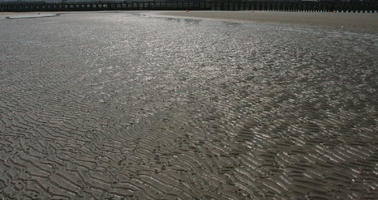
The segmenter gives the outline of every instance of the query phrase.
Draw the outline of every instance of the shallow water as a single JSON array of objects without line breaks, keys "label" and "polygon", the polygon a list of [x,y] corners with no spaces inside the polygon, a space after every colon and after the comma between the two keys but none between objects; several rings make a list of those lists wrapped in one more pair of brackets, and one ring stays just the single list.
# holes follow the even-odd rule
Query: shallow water
[{"label": "shallow water", "polygon": [[0,20],[0,197],[7,199],[321,199],[377,199],[378,158],[377,139],[377,94],[378,38],[376,34],[355,33],[329,29],[291,25],[256,24],[252,22],[233,22],[209,20],[153,17],[136,12],[110,13],[83,13],[66,14],[56,17],[30,19]]}]

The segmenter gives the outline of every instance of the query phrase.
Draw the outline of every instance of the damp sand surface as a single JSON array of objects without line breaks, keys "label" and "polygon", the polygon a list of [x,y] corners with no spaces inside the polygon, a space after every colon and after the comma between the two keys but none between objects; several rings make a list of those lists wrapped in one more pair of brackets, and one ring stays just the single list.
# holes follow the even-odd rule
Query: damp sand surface
[{"label": "damp sand surface", "polygon": [[378,158],[377,139],[377,61],[378,43],[377,34],[356,32],[313,26],[286,24],[255,23],[250,21],[211,20],[195,18],[153,16],[151,12],[73,12],[54,17],[25,19],[0,19],[0,199],[314,199],[377,199]]},{"label": "damp sand surface", "polygon": [[378,33],[378,13],[345,13],[339,12],[335,13],[331,12],[289,12],[267,11],[191,11],[187,12],[183,11],[162,11],[155,13],[159,15],[175,16],[195,18],[203,18],[227,20],[250,21],[261,23],[269,23],[309,25],[312,26],[320,26],[330,28],[343,29],[349,31],[365,32],[374,33]]}]

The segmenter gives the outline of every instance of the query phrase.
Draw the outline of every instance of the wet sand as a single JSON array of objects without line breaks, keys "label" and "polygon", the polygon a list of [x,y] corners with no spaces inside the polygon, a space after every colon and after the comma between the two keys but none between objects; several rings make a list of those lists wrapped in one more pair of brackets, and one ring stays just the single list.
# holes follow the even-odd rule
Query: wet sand
[{"label": "wet sand", "polygon": [[329,27],[351,31],[374,33],[378,33],[378,13],[341,13],[319,12],[278,12],[256,11],[192,11],[188,12],[182,11],[165,11],[163,12],[157,12],[158,15],[175,16],[197,18],[222,19],[227,20],[238,20],[260,22],[266,23],[295,24]]},{"label": "wet sand", "polygon": [[315,27],[192,18],[152,16],[150,12],[69,12],[55,17],[24,19],[0,19],[0,199],[189,199],[255,199],[262,200],[325,199],[368,200],[377,198],[378,151],[377,146],[377,88],[378,44],[377,35]]}]

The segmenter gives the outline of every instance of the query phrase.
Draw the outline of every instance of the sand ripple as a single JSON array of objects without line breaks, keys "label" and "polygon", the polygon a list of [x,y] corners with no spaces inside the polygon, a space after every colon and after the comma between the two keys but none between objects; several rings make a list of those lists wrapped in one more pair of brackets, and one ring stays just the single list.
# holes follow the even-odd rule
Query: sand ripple
[{"label": "sand ripple", "polygon": [[378,154],[377,143],[377,61],[378,44],[377,35],[339,31],[313,27],[214,21],[196,19],[156,18],[124,13],[73,13],[51,18],[0,20],[0,197],[6,199],[356,199],[373,199],[377,197]]}]

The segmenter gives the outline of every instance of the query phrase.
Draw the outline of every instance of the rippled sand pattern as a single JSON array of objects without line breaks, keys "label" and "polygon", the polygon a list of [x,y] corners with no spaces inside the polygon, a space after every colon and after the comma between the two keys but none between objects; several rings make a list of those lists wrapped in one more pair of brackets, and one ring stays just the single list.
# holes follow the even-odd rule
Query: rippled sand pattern
[{"label": "rippled sand pattern", "polygon": [[353,199],[357,200],[378,199],[378,177],[377,94],[378,38],[376,34],[366,34],[303,26],[226,22],[208,20],[148,17],[135,13],[73,13],[51,18],[0,20],[0,199],[291,199]]}]

